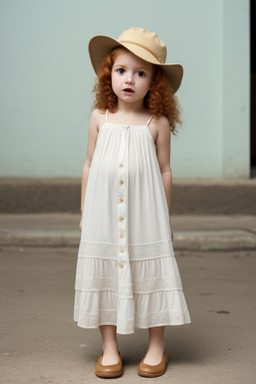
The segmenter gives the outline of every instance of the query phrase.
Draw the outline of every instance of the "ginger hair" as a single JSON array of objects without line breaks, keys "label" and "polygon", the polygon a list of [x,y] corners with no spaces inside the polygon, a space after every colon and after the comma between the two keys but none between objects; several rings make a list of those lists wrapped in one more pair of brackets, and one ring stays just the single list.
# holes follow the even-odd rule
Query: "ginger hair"
[{"label": "ginger hair", "polygon": [[[177,124],[181,125],[182,123],[180,117],[180,105],[177,96],[173,95],[170,87],[166,79],[163,69],[157,65],[153,65],[153,75],[150,89],[144,99],[144,105],[155,118],[159,118],[162,114],[168,119],[170,126],[170,131],[176,136],[176,132]],[[95,94],[95,98],[93,107],[105,111],[108,109],[111,113],[115,113],[117,110],[117,97],[112,90],[111,81],[111,73],[114,62],[122,50],[127,50],[123,47],[118,47],[113,49],[106,57],[100,68],[93,90]]]}]

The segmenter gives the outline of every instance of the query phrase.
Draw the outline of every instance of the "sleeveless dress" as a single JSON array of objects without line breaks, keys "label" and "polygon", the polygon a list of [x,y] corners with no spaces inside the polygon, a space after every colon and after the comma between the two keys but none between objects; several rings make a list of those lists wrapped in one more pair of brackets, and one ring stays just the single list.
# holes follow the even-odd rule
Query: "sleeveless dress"
[{"label": "sleeveless dress", "polygon": [[116,333],[129,334],[134,333],[134,328],[146,328],[158,326],[187,324],[191,321],[184,294],[178,266],[175,258],[171,236],[167,201],[153,138],[148,126],[152,118],[143,126],[132,126],[108,122],[108,111],[106,111],[106,121],[99,130],[88,178],[84,204],[81,235],[76,268],[74,310],[74,320],[80,328],[96,328],[100,325],[117,325]]}]

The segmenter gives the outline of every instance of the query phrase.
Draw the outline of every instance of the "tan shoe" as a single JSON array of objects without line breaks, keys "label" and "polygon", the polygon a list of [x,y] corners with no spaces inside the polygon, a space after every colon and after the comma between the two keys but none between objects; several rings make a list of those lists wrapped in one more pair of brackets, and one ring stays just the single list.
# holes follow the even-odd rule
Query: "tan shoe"
[{"label": "tan shoe", "polygon": [[118,377],[122,375],[123,373],[122,360],[120,352],[119,353],[119,359],[118,363],[111,365],[102,365],[102,362],[103,352],[100,356],[96,365],[95,370],[95,374],[99,377],[107,377],[105,378],[114,377]]},{"label": "tan shoe", "polygon": [[149,377],[156,377],[161,375],[164,374],[165,371],[167,366],[168,358],[166,351],[164,351],[161,362],[159,364],[155,365],[149,365],[144,363],[144,361],[145,355],[144,357],[141,361],[138,368],[138,373],[140,376]]}]

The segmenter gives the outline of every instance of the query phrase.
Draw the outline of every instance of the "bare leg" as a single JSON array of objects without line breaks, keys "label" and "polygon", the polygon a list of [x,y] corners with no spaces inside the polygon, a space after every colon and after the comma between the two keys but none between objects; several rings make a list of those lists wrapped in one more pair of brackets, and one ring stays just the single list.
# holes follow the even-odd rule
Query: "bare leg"
[{"label": "bare leg", "polygon": [[152,365],[156,365],[160,363],[161,361],[165,346],[164,337],[164,335],[165,327],[163,326],[159,327],[155,327],[149,328],[149,339],[148,350],[145,356],[144,363],[147,364]]},{"label": "bare leg", "polygon": [[116,326],[112,325],[103,325],[98,327],[100,328],[100,329],[103,342],[103,352],[102,365],[112,365],[118,363],[119,359],[118,350],[119,352],[118,344],[116,336]]}]

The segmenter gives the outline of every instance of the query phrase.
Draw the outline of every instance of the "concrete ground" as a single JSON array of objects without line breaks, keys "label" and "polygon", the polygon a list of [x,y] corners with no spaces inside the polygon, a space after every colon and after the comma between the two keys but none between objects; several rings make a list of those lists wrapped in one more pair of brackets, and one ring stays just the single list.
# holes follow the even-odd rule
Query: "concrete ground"
[{"label": "concrete ground", "polygon": [[[0,335],[0,363],[1,369],[0,384],[43,384],[96,383],[104,380],[95,376],[94,369],[102,348],[100,329],[83,329],[78,327],[73,318],[75,272],[79,241],[81,233],[79,229],[80,214],[76,212],[79,208],[80,192],[79,180],[70,184],[69,180],[60,185],[59,181],[49,183],[33,181],[31,185],[25,180],[16,184],[8,180],[0,185],[0,280],[1,318]],[[182,279],[184,291],[193,323],[182,326],[166,327],[165,340],[169,361],[166,373],[160,377],[153,379],[155,383],[196,384],[254,384],[256,375],[255,301],[256,289],[255,269],[256,264],[256,180],[249,181],[207,182],[190,183],[185,181],[176,184],[171,219],[174,235],[174,248]],[[123,358],[124,375],[116,379],[108,379],[109,382],[140,383],[152,380],[137,375],[138,364],[147,351],[148,330],[136,328],[133,335],[118,335],[119,347]]]},{"label": "concrete ground", "polygon": [[[94,373],[95,364],[102,350],[100,333],[98,329],[80,329],[73,320],[74,283],[77,252],[77,247],[24,247],[2,246],[0,253],[1,264],[0,277],[1,315],[1,383],[29,384],[36,383],[97,383],[104,379],[97,378]],[[255,278],[256,258],[256,250],[230,251],[176,251],[176,256],[183,282],[183,287],[193,323],[182,326],[166,327],[165,335],[166,349],[169,359],[167,370],[163,376],[153,379],[155,383],[196,384],[254,384],[256,375],[255,355],[256,349],[255,327],[256,309],[256,282]],[[119,347],[123,358],[124,374],[121,378],[107,380],[108,382],[139,383],[151,380],[137,375],[137,367],[147,348],[148,334],[147,329],[136,329],[133,335],[118,335]]]}]

